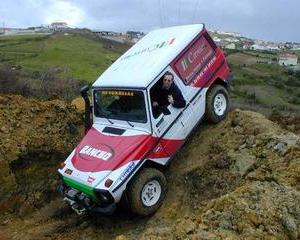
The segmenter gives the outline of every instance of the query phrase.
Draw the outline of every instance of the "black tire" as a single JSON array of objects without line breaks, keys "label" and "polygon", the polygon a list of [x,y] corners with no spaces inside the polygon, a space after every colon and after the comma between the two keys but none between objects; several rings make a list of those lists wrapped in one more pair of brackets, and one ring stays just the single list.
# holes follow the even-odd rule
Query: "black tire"
[{"label": "black tire", "polygon": [[[230,100],[228,92],[225,87],[224,87],[221,85],[213,85],[208,91],[206,99],[206,111],[205,116],[208,121],[212,123],[217,123],[224,119],[230,109]],[[218,100],[222,95],[226,101],[226,107],[224,111],[221,111],[217,112],[214,107],[214,103],[216,99],[217,95],[218,96]]]},{"label": "black tire", "polygon": [[[156,212],[161,205],[166,195],[167,190],[167,186],[166,179],[162,172],[156,169],[152,168],[145,168],[138,172],[137,174],[133,179],[130,184],[127,190],[128,202],[129,207],[132,212],[139,215],[144,216],[150,215]],[[143,196],[142,192],[143,192],[144,187],[149,186],[154,186],[153,188],[155,193],[159,192],[157,185],[158,183],[161,189],[157,202],[156,200],[153,204],[147,206],[147,202]],[[146,191],[144,189],[144,197]],[[158,195],[156,197],[151,199],[156,199]]]}]

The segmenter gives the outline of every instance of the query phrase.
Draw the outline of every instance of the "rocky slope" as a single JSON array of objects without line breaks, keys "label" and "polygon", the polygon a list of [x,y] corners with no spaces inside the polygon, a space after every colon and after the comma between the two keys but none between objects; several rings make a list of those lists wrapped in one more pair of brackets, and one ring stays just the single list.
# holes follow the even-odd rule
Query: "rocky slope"
[{"label": "rocky slope", "polygon": [[1,96],[0,101],[0,174],[1,188],[0,209],[1,213],[0,228],[0,239],[75,239],[168,239],[300,239],[300,138],[298,134],[285,129],[255,112],[236,110],[230,113],[226,120],[216,125],[201,124],[165,172],[169,189],[166,200],[157,213],[150,217],[140,218],[120,208],[113,216],[95,216],[79,217],[63,205],[62,201],[53,190],[57,162],[65,157],[80,138],[81,115],[75,108],[62,102],[56,101],[42,103],[14,96]]},{"label": "rocky slope", "polygon": [[23,213],[30,212],[37,207],[41,207],[55,197],[55,193],[54,189],[56,174],[54,170],[60,161],[64,160],[65,156],[71,151],[74,145],[78,142],[82,124],[81,115],[75,108],[61,101],[56,100],[45,102],[25,98],[20,96],[9,95],[7,96],[0,96],[0,194],[0,214],[4,214],[6,211]]}]

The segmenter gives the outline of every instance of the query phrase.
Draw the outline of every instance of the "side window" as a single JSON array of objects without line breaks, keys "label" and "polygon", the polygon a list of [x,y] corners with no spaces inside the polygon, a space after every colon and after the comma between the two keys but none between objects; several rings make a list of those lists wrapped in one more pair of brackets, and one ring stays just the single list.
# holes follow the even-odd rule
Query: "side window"
[{"label": "side window", "polygon": [[[159,106],[160,103],[164,100],[164,99],[161,93],[161,89],[163,84],[162,81],[163,81],[163,77],[162,77],[151,87],[150,91],[150,95],[152,111],[153,117],[156,119],[162,112],[162,111]],[[167,99],[166,98],[165,104],[168,105]],[[156,106],[156,102],[158,105],[158,106]]]},{"label": "side window", "polygon": [[186,85],[190,84],[192,82],[199,72],[208,62],[214,55],[214,49],[210,44],[205,37],[206,36],[201,36],[175,63],[175,67],[180,77]]},{"label": "side window", "polygon": [[[150,96],[152,112],[154,118],[158,118],[162,114],[169,115],[173,112],[178,112],[173,109],[183,109],[186,105],[186,101],[180,89],[174,80],[174,75],[171,71],[166,71],[163,75],[150,89]],[[173,107],[169,108],[169,106],[170,105]]]}]

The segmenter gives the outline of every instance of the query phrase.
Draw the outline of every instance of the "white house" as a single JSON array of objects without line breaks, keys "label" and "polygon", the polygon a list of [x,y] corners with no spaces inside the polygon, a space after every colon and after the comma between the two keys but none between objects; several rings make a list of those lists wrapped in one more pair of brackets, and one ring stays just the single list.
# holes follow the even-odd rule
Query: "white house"
[{"label": "white house", "polygon": [[227,37],[229,38],[225,38],[224,40],[230,42],[232,42],[236,43],[240,41],[240,40],[237,39],[232,37]]},{"label": "white house", "polygon": [[236,49],[236,47],[235,43],[232,43],[225,45],[225,49]]},{"label": "white house", "polygon": [[255,44],[251,46],[250,49],[252,50],[256,50],[261,51],[268,50],[268,48],[267,47],[262,45]]},{"label": "white house", "polygon": [[52,30],[56,31],[68,28],[68,26],[66,22],[55,22],[51,23],[50,27]]},{"label": "white house", "polygon": [[279,57],[279,65],[286,66],[296,66],[298,62],[298,58],[297,55],[291,54],[284,54]]},{"label": "white house", "polygon": [[267,46],[268,50],[273,51],[278,51],[281,49],[277,46],[279,45],[269,45]]}]

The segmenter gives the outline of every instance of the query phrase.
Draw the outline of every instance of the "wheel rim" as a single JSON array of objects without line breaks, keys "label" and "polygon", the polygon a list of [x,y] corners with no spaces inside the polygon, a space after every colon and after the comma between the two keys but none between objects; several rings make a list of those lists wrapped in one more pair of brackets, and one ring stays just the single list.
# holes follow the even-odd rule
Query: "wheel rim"
[{"label": "wheel rim", "polygon": [[161,186],[157,180],[153,180],[151,181],[146,183],[146,184],[143,188],[141,195],[143,204],[148,207],[155,205],[158,201],[161,195]]},{"label": "wheel rim", "polygon": [[219,116],[223,116],[226,110],[227,106],[227,101],[225,96],[223,95],[225,94],[220,93],[215,96],[213,105],[214,107],[214,112]]}]

